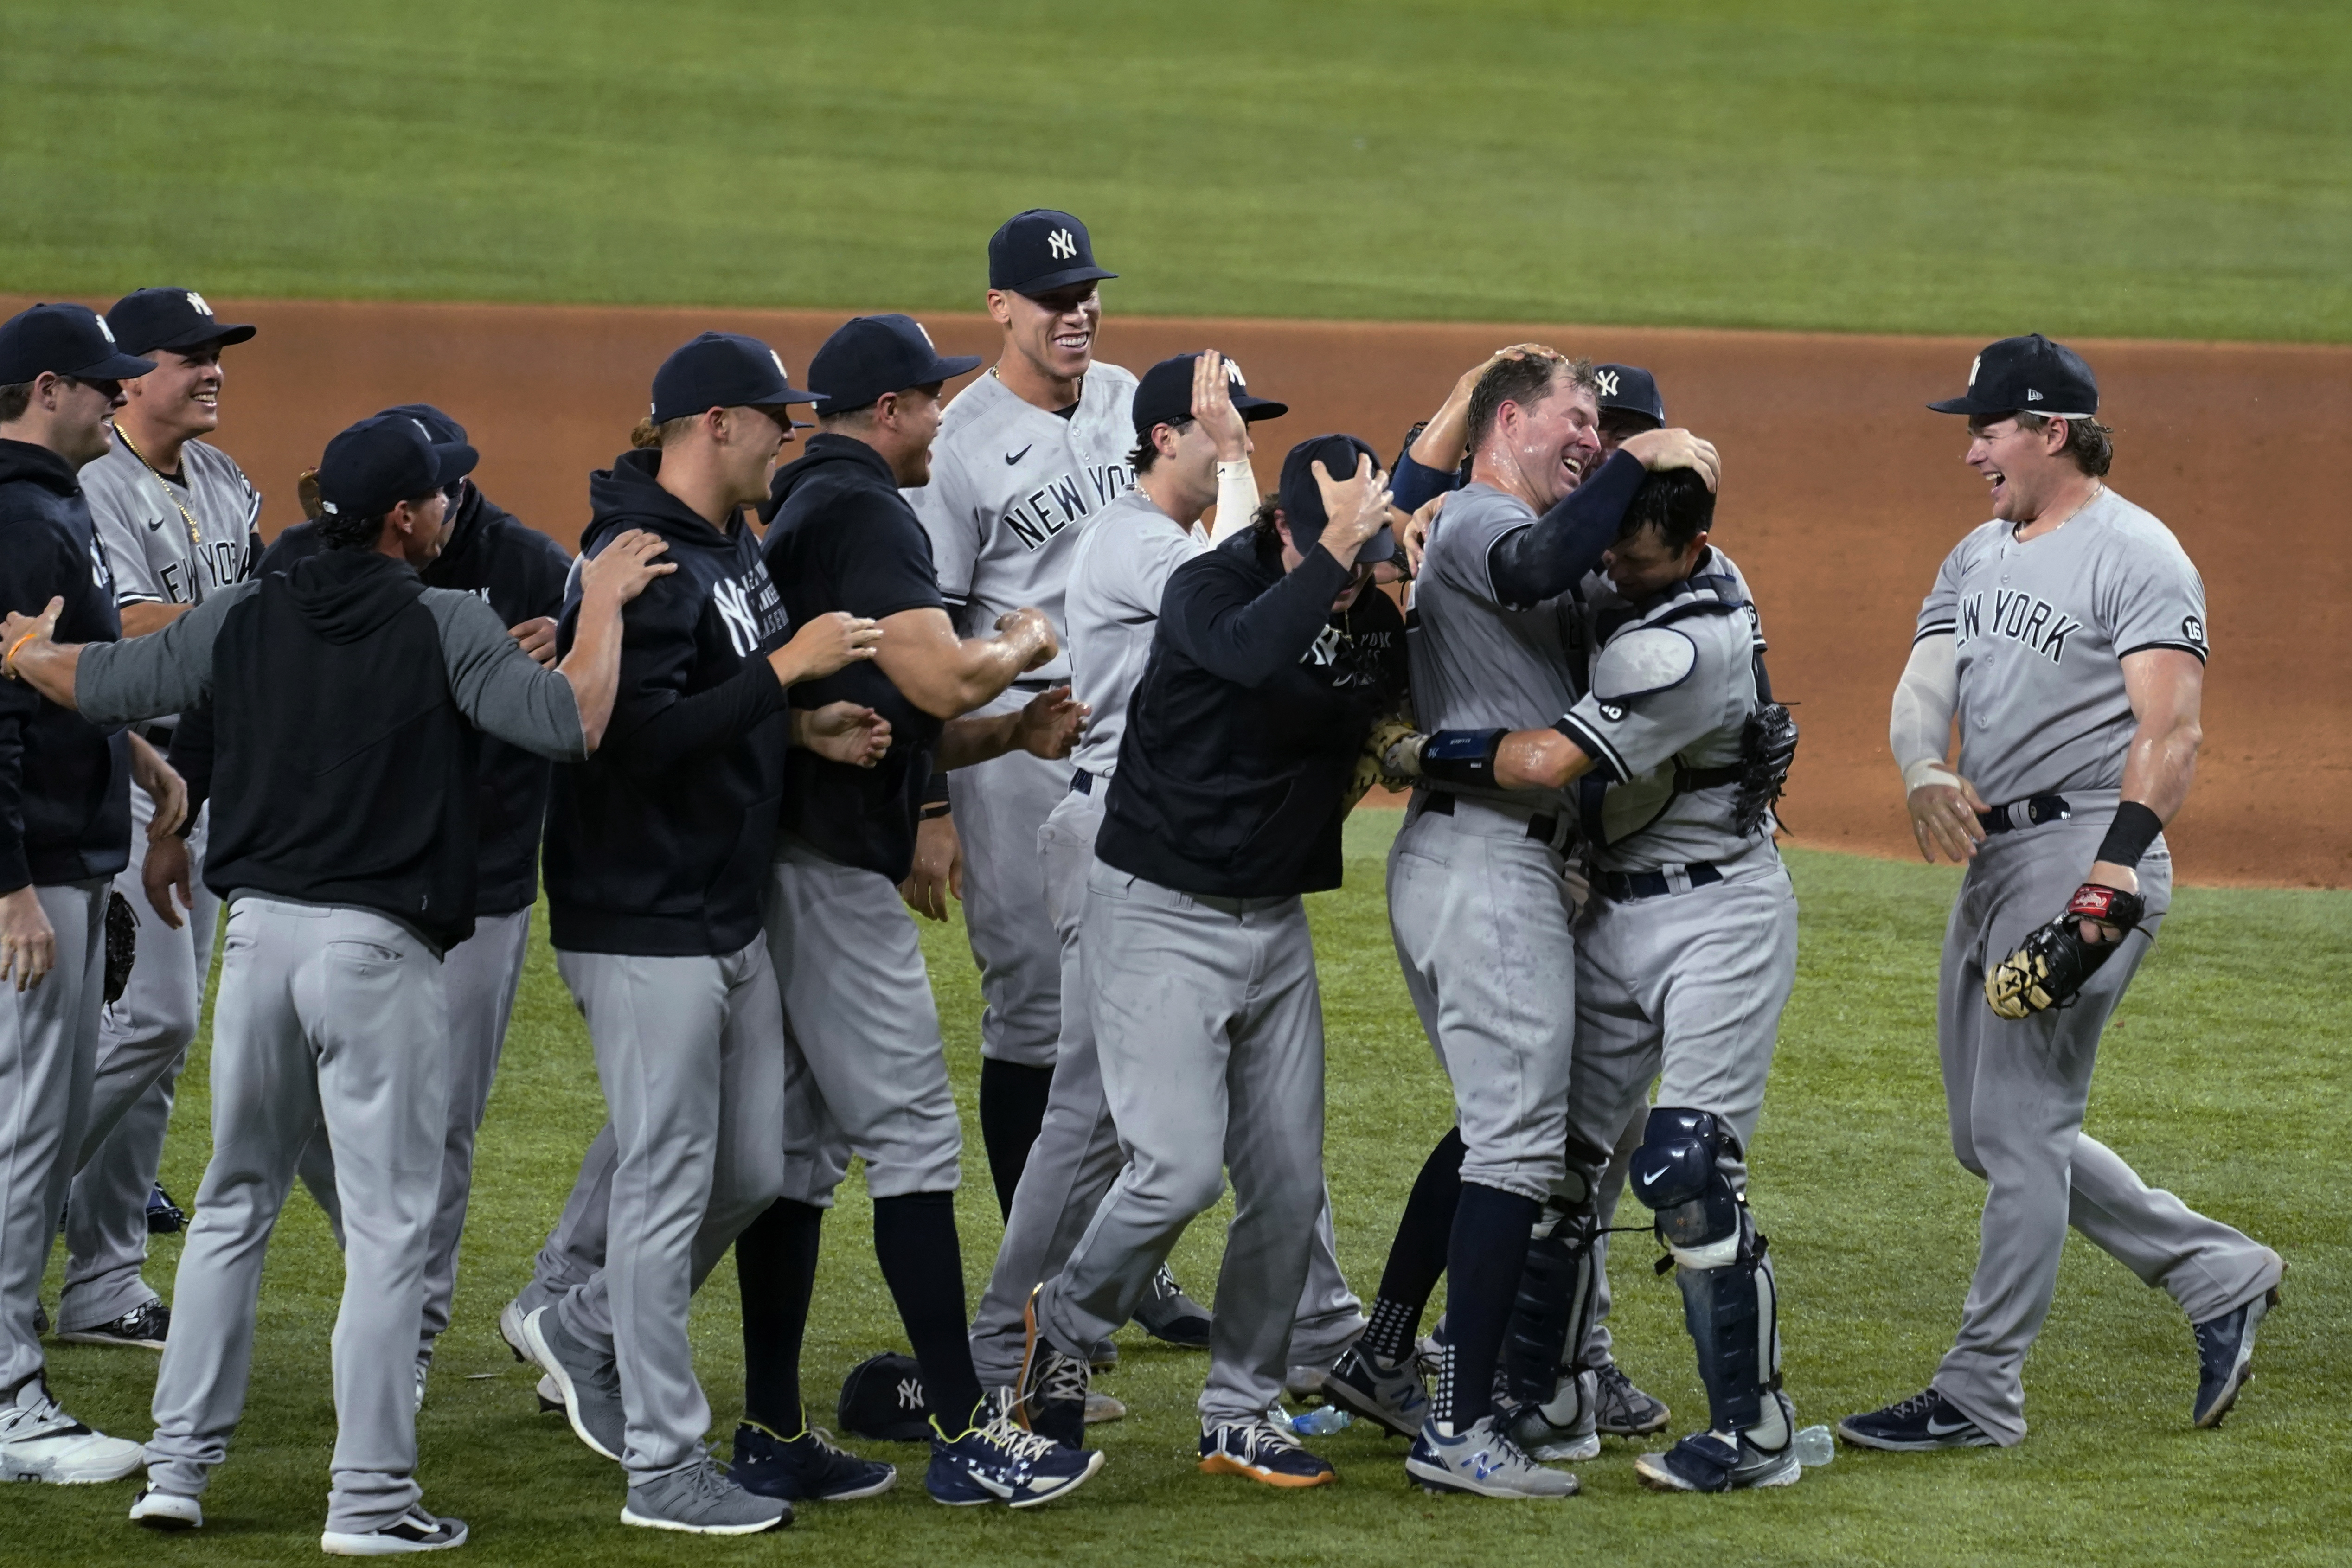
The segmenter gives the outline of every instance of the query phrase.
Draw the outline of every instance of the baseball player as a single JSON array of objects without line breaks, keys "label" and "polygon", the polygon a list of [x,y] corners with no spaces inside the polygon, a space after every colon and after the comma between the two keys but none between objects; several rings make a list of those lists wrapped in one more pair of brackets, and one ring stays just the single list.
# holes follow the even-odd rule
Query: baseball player
[{"label": "baseball player", "polygon": [[[1849,1443],[1903,1451],[2019,1443],[2025,1435],[2021,1365],[2051,1303],[2067,1225],[2173,1296],[2193,1325],[2200,1367],[2192,1422],[2218,1427],[2250,1375],[2254,1335],[2285,1269],[2278,1254],[2144,1182],[2082,1126],[2098,1040],[2168,908],[2173,868],[2160,829],[2186,800],[2197,751],[2207,637],[2202,582],[2169,529],[2105,485],[2113,450],[2091,368],[2074,352],[2037,334],[1992,343],[1975,360],[1965,393],[1928,406],[1969,419],[1968,464],[1988,481],[1993,515],[1949,553],[1921,611],[1913,652],[1895,696],[1889,736],[1921,852],[1968,863],[1944,944],[1937,1024],[1955,1156],[1988,1184],[1979,1260],[1956,1342],[1923,1393],[1837,1425]],[[1954,718],[1961,735],[1957,762],[1947,759]]]},{"label": "baseball player", "polygon": [[[624,1524],[709,1534],[758,1533],[790,1521],[790,1503],[749,1493],[717,1469],[701,1447],[710,1413],[694,1375],[686,1322],[692,1294],[740,1231],[771,1204],[782,1187],[784,1057],[780,998],[759,921],[788,743],[831,738],[859,757],[875,735],[873,716],[840,705],[814,712],[787,708],[786,689],[871,656],[878,629],[839,613],[792,625],[740,509],[764,497],[770,467],[791,434],[787,405],[814,399],[791,383],[776,353],[751,337],[706,331],[670,355],[654,378],[650,413],[613,468],[592,476],[583,562],[642,528],[664,539],[678,570],[630,607],[611,741],[592,763],[558,772],[548,816],[546,876],[557,967],[586,1019],[611,1116],[613,1157],[604,1268],[520,1325],[528,1350],[552,1380],[579,1437],[628,1472]],[[582,634],[583,600],[569,593],[558,643]]]},{"label": "baseball player", "polygon": [[[58,1337],[69,1342],[163,1348],[171,1312],[143,1279],[149,1217],[178,1073],[200,1020],[219,901],[201,882],[207,813],[201,812],[148,848],[153,799],[133,787],[131,859],[115,883],[137,919],[135,959],[122,995],[104,1009],[91,1114],[68,1210],[68,1258]],[[245,579],[257,556],[260,496],[233,459],[205,439],[218,425],[223,350],[256,336],[253,325],[218,321],[200,293],[175,287],[151,287],[119,299],[106,319],[119,346],[156,361],[157,370],[127,383],[112,448],[81,473],[81,482],[108,558],[127,637],[156,632],[213,591]],[[138,727],[143,738],[168,753],[177,718],[170,715]]]},{"label": "baseball player", "polygon": [[[334,1335],[338,1434],[323,1551],[370,1556],[462,1545],[467,1528],[420,1506],[410,1379],[448,1093],[441,955],[470,935],[476,883],[475,735],[482,730],[549,757],[586,757],[606,731],[621,661],[621,606],[665,570],[659,538],[641,533],[616,546],[585,578],[578,646],[557,672],[530,662],[475,595],[424,588],[415,571],[440,548],[447,486],[473,466],[470,446],[434,444],[415,419],[377,416],[331,442],[318,471],[331,549],[291,572],[221,588],[155,636],[119,643],[55,644],[56,601],[39,622],[9,617],[15,671],[50,698],[113,724],[211,704],[221,802],[206,873],[230,908],[213,1052],[214,1146],[174,1287],[183,1310],[157,1379],[148,1480],[131,1518],[157,1527],[200,1527],[202,1496],[242,1413],[263,1258],[299,1153],[322,1119],[340,1154],[347,1282]],[[322,789],[312,758],[339,758],[331,784]]]},{"label": "baseball player", "polygon": [[767,897],[766,931],[787,1023],[783,1195],[737,1243],[746,1344],[746,1426],[737,1433],[733,1474],[749,1487],[785,1497],[864,1497],[889,1486],[894,1470],[834,1451],[805,1427],[796,1364],[814,1277],[821,1222],[854,1153],[865,1160],[877,1259],[918,1362],[933,1438],[926,1488],[942,1504],[1034,1506],[1071,1491],[1098,1469],[1102,1457],[1032,1437],[983,1396],[971,1359],[953,1193],[960,1181],[961,1129],[914,919],[896,890],[910,872],[922,797],[934,768],[963,769],[1019,748],[1034,759],[1067,756],[1083,713],[1058,686],[1015,708],[979,718],[1019,676],[1060,657],[1055,629],[1034,607],[1010,611],[983,637],[959,638],[940,592],[929,538],[899,488],[926,483],[944,382],[977,368],[978,359],[940,357],[920,324],[903,315],[855,319],[830,336],[810,364],[821,427],[803,457],[775,476],[764,556],[796,620],[840,611],[876,622],[885,633],[874,661],[795,692],[795,704],[857,703],[887,719],[894,744],[878,768],[860,769],[809,756],[792,758]]},{"label": "baseball player", "polygon": [[[931,538],[940,589],[962,636],[980,634],[1017,607],[1039,608],[1066,647],[1063,604],[1069,563],[1077,542],[1105,506],[1133,488],[1132,373],[1094,359],[1101,280],[1118,276],[1096,265],[1087,227],[1069,213],[1034,208],[1009,218],[990,239],[988,310],[1004,334],[998,361],[948,406],[933,449],[930,481],[908,496]],[[910,894],[919,909],[944,914],[940,884],[968,880],[967,926],[985,998],[980,1108],[983,1139],[1001,1209],[1006,1213],[1045,1110],[1059,1045],[1060,956],[1037,853],[1037,832],[1067,789],[1067,769],[1019,751],[960,773],[946,789],[950,808],[924,821]],[[1163,1276],[1139,1309],[1147,1330],[1185,1344],[1205,1344],[1209,1315]],[[983,716],[1008,711],[1071,676],[1066,656],[1020,678]],[[1230,531],[1258,503],[1244,459],[1224,480],[1220,520]]]},{"label": "baseball player", "polygon": [[1364,592],[1375,564],[1393,559],[1385,481],[1365,443],[1337,434],[1299,443],[1285,459],[1277,501],[1250,530],[1176,567],[1168,578],[1149,658],[1132,695],[1090,867],[1080,947],[1104,1093],[1129,1160],[1057,1275],[1035,1288],[1018,1396],[1035,1427],[1067,1432],[1081,1419],[1091,1347],[1129,1316],[1186,1225],[1218,1199],[1230,1168],[1235,1205],[1218,1285],[1210,1375],[1201,1396],[1200,1469],[1288,1489],[1328,1484],[1335,1471],[1266,1416],[1283,1391],[1289,1343],[1325,1196],[1322,1168],[1323,1039],[1313,951],[1300,894],[1339,884],[1341,827],[1359,755],[1375,717],[1395,710],[1406,692],[1402,619],[1384,594]]},{"label": "baseball player", "polygon": [[[1212,349],[1166,359],[1146,371],[1134,398],[1136,489],[1114,501],[1077,543],[1065,598],[1075,694],[1089,711],[1088,726],[1066,791],[1038,836],[1047,894],[1062,945],[1061,1041],[1046,1116],[1027,1160],[971,1336],[976,1366],[986,1385],[1014,1384],[1025,1342],[1024,1311],[1035,1283],[1058,1273],[1126,1161],[1103,1089],[1081,956],[1084,888],[1133,693],[1147,664],[1166,583],[1176,569],[1211,549],[1200,519],[1213,502],[1223,524],[1238,510],[1221,498],[1220,475],[1250,458],[1250,423],[1286,413],[1286,404],[1251,393],[1238,366]],[[1290,1364],[1319,1373],[1330,1367],[1362,1326],[1360,1311],[1332,1255],[1327,1208],[1293,1332]],[[1080,1434],[1066,1430],[1050,1434],[1073,1442]],[[1024,1418],[1041,1422],[1045,1413],[1028,1409]],[[1098,1366],[1106,1357],[1098,1345],[1089,1358]]]},{"label": "baseball player", "polygon": [[[8,1119],[0,1138],[0,1479],[68,1483],[114,1481],[140,1464],[139,1444],[98,1434],[63,1409],[47,1389],[37,1322],[40,1286],[83,1136],[99,1048],[108,885],[129,861],[131,775],[161,803],[173,800],[166,768],[147,743],[94,725],[24,684],[0,681],[0,1101]],[[102,319],[82,306],[41,304],[0,323],[0,605],[15,618],[62,598],[67,634],[92,643],[115,639],[120,625],[109,563],[77,476],[110,446],[110,414],[125,405],[120,382],[154,371],[155,362],[121,353]],[[159,806],[166,833],[184,802]],[[18,631],[0,644],[0,669],[21,637]]]},{"label": "baseball player", "polygon": [[[436,1340],[448,1325],[462,1233],[468,1205],[476,1136],[486,1109],[526,958],[530,912],[537,896],[538,851],[552,769],[545,759],[491,737],[481,742],[477,788],[480,841],[476,933],[444,955],[443,974],[450,1009],[450,1099],[440,1193],[426,1260],[424,1309],[416,1357],[416,1401],[421,1405]],[[469,476],[451,486],[446,543],[418,574],[426,586],[471,593],[485,600],[525,652],[544,665],[554,661],[556,625],[572,562],[563,548],[493,503]],[[322,520],[287,528],[263,555],[258,570],[281,571],[328,548]],[[429,404],[409,404],[384,413],[416,419],[436,444],[465,444],[467,431],[450,416]],[[321,1140],[305,1174],[316,1192],[334,1189],[331,1153]]]},{"label": "baseball player", "polygon": [[[1576,927],[1576,1027],[1569,1110],[1570,1151],[1608,1149],[1658,1082],[1632,1178],[1675,1262],[1710,1406],[1710,1429],[1636,1461],[1639,1477],[1656,1490],[1709,1491],[1792,1484],[1800,1479],[1790,1403],[1780,1391],[1776,1287],[1767,1248],[1746,1207],[1747,1162],[1782,1010],[1794,982],[1797,933],[1795,895],[1773,842],[1769,810],[1793,752],[1793,727],[1758,692],[1759,622],[1740,578],[1708,543],[1715,501],[1700,474],[1678,469],[1644,478],[1603,561],[1606,584],[1588,584],[1590,671],[1580,696],[1550,728],[1433,735],[1423,749],[1504,788],[1576,791],[1595,896]],[[1580,1205],[1574,1172],[1555,1222],[1529,1251],[1528,1279],[1565,1281],[1556,1298],[1523,1284],[1515,1337],[1538,1364],[1541,1400],[1522,1412],[1513,1437],[1529,1450],[1585,1433],[1591,1390],[1579,1375],[1550,1387],[1562,1346],[1579,1344],[1601,1274],[1596,1205]]]}]

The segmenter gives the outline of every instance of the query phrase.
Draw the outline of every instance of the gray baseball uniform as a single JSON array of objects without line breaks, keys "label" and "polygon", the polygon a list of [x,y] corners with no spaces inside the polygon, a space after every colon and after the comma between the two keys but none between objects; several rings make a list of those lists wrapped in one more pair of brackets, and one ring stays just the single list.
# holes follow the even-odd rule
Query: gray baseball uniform
[{"label": "gray baseball uniform", "polygon": [[[1064,591],[1074,548],[1103,508],[1135,486],[1126,455],[1134,444],[1130,409],[1137,380],[1123,368],[1097,362],[1085,376],[1078,402],[1066,417],[1035,407],[1007,389],[992,372],[977,379],[947,406],[932,451],[930,485],[906,493],[930,536],[940,584],[964,636],[985,634],[1003,612],[1034,605],[1066,634]],[[966,923],[986,1002],[982,1029],[983,1055],[1035,1067],[1054,1065],[1058,1035],[1059,960],[1035,852],[1036,833],[1067,787],[1067,769],[1022,750],[950,774],[950,798],[964,859]],[[1066,652],[979,711],[983,716],[1016,709],[1036,692],[1069,678]]]},{"label": "gray baseball uniform", "polygon": [[[220,903],[201,878],[205,812],[187,837],[193,905],[179,930],[164,925],[146,898],[142,883],[152,800],[133,782],[131,863],[114,881],[138,919],[137,957],[122,995],[101,1014],[100,1056],[86,1137],[68,1208],[67,1270],[58,1322],[61,1333],[95,1328],[158,1298],[141,1275],[147,1249],[146,1199],[158,1176],[178,1072],[198,1026]],[[80,480],[113,573],[117,604],[191,604],[248,576],[257,553],[257,522],[262,497],[231,457],[199,439],[182,447],[180,480],[161,476],[120,440],[81,472]],[[142,727],[163,750],[171,718]]]},{"label": "gray baseball uniform", "polygon": [[[202,1492],[242,1411],[263,1256],[299,1156],[321,1122],[342,1158],[338,1188],[345,1228],[346,1283],[335,1334],[334,1377],[339,1426],[328,1530],[369,1532],[389,1525],[415,1503],[413,1365],[429,1227],[437,1202],[447,1101],[447,1011],[437,947],[404,923],[369,907],[312,904],[233,888],[213,1056],[214,1147],[173,1290],[180,1310],[156,1384],[150,1484],[185,1496]],[[453,705],[474,727],[541,755],[577,760],[586,747],[570,683],[524,658],[488,606],[469,593],[424,589],[416,601],[431,616]],[[93,722],[119,722],[188,707],[214,688],[215,643],[225,616],[260,586],[248,582],[218,591],[158,636],[85,649],[76,676],[77,703]]]},{"label": "gray baseball uniform", "polygon": [[[984,1386],[1011,1384],[1017,1375],[1024,1343],[1024,1310],[1034,1285],[1058,1273],[1126,1161],[1103,1086],[1080,943],[1087,875],[1130,699],[1148,661],[1168,575],[1210,546],[1198,530],[1181,528],[1139,489],[1113,501],[1078,541],[1071,562],[1065,609],[1074,696],[1092,709],[1086,733],[1072,758],[1077,775],[1038,833],[1037,847],[1048,911],[1060,941],[1061,1027],[1051,1096],[1013,1199],[994,1268],[971,1331],[974,1362]],[[1363,1326],[1360,1303],[1347,1285],[1332,1250],[1328,1198],[1293,1333],[1290,1356],[1294,1364],[1328,1366]]]},{"label": "gray baseball uniform", "polygon": [[[1388,882],[1391,930],[1409,993],[1440,1063],[1450,1078],[1465,1146],[1462,1179],[1542,1201],[1563,1176],[1575,999],[1571,897],[1561,873],[1572,818],[1560,794],[1449,789],[1418,789],[1389,855]],[[1418,624],[1410,640],[1415,717],[1425,731],[1547,727],[1574,703],[1566,638],[1571,607],[1556,599],[1525,610],[1503,605],[1489,575],[1488,558],[1496,541],[1537,519],[1526,503],[1482,483],[1456,492],[1429,543],[1414,593]]]},{"label": "gray baseball uniform", "polygon": [[[1973,782],[2000,825],[1969,864],[1943,945],[1938,1006],[1939,1045],[1955,1156],[1988,1183],[1980,1255],[1958,1334],[1932,1386],[2005,1447],[2024,1436],[2021,1364],[2050,1307],[2067,1224],[2175,1299],[2194,1323],[2232,1311],[2275,1285],[2284,1267],[2272,1250],[2145,1184],[2116,1154],[2081,1131],[2100,1033],[2159,929],[2172,891],[2170,857],[2161,837],[2137,868],[2147,915],[2069,1006],[2011,1022],[1992,1014],[1982,995],[1986,971],[2060,910],[2088,871],[2119,800],[2125,758],[2136,725],[2120,662],[2137,652],[2165,647],[2206,656],[2205,597],[2197,571],[2173,536],[2156,517],[2106,489],[2052,533],[2021,543],[2009,524],[1989,521],[1965,537],[1946,559],[1920,612],[1917,636],[1955,638],[1960,774]],[[2063,817],[2028,810],[2032,800],[2062,797]]]}]

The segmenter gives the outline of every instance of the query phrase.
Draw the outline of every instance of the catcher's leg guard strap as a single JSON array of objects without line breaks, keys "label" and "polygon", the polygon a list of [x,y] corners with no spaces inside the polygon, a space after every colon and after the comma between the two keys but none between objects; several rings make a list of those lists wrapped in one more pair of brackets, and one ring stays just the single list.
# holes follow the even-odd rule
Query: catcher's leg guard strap
[{"label": "catcher's leg guard strap", "polygon": [[1591,1324],[1599,1285],[1598,1222],[1588,1203],[1578,1211],[1551,1220],[1548,1233],[1530,1238],[1504,1349],[1504,1368],[1511,1397],[1524,1403],[1541,1403],[1552,1396],[1568,1357],[1581,1347]]},{"label": "catcher's leg guard strap", "polygon": [[1678,1267],[1675,1273],[1684,1299],[1686,1325],[1694,1340],[1701,1379],[1708,1394],[1711,1429],[1725,1432],[1743,1431],[1762,1422],[1764,1394],[1780,1386],[1776,1285],[1762,1239],[1744,1207],[1738,1211],[1733,1259],[1722,1266],[1706,1268]]}]

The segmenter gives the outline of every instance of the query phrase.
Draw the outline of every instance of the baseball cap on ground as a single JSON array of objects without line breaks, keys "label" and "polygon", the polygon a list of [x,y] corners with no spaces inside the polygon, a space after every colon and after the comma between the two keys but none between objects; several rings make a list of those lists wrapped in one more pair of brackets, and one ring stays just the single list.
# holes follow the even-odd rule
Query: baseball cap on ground
[{"label": "baseball cap on ground", "polygon": [[[1326,434],[1304,441],[1292,447],[1283,462],[1276,500],[1289,528],[1293,547],[1303,553],[1313,547],[1328,521],[1312,467],[1318,459],[1333,479],[1344,481],[1357,474],[1360,456],[1370,457],[1375,473],[1382,466],[1370,444],[1350,434]],[[1391,528],[1384,525],[1358,550],[1357,564],[1372,564],[1394,559],[1398,552]]]},{"label": "baseball cap on ground", "polygon": [[2091,418],[2097,413],[2098,392],[2095,375],[2080,354],[2037,333],[2001,340],[1986,347],[1972,364],[1968,389],[1961,396],[1927,403],[1934,412],[1977,416],[2022,412],[2055,418]]},{"label": "baseball cap on ground", "polygon": [[1069,213],[1048,209],[1031,209],[1009,218],[989,240],[989,288],[1034,295],[1045,293],[1075,282],[1117,277],[1096,264],[1087,226]]},{"label": "baseball cap on ground", "polygon": [[853,319],[835,330],[818,350],[808,366],[812,381],[828,390],[816,402],[816,412],[824,416],[866,408],[886,394],[939,383],[975,370],[982,362],[978,356],[940,356],[924,327],[908,316],[895,313]]},{"label": "baseball cap on ground", "polygon": [[142,354],[158,349],[180,351],[202,347],[242,343],[255,337],[257,328],[249,324],[219,322],[201,293],[178,287],[160,287],[139,289],[117,301],[106,317],[118,342],[131,351]]},{"label": "baseball cap on ground", "polygon": [[123,352],[103,318],[81,304],[36,304],[0,324],[0,386],[30,382],[45,372],[88,381],[118,381],[142,376],[155,368],[154,361]]},{"label": "baseball cap on ground", "polygon": [[471,473],[478,458],[475,449],[462,442],[436,442],[422,420],[402,412],[372,416],[347,428],[329,443],[316,474],[322,509],[331,516],[365,517],[382,516],[401,502],[425,497]]},{"label": "baseball cap on ground", "polygon": [[932,1435],[927,1419],[919,1364],[910,1355],[882,1352],[856,1364],[845,1377],[835,1408],[839,1428],[845,1433],[884,1441],[924,1442]]},{"label": "baseball cap on ground", "polygon": [[1596,404],[1601,411],[1619,410],[1641,415],[1663,427],[1665,418],[1662,397],[1651,372],[1643,368],[1613,363],[1595,365],[1594,373],[1600,388]]},{"label": "baseball cap on ground", "polygon": [[747,406],[767,408],[817,401],[822,393],[793,387],[780,356],[765,343],[746,335],[706,331],[671,353],[656,373],[652,386],[650,418],[656,425],[712,409]]},{"label": "baseball cap on ground", "polygon": [[[1138,441],[1148,441],[1152,428],[1160,423],[1177,424],[1192,417],[1192,402],[1195,363],[1204,350],[1194,350],[1160,361],[1145,372],[1133,397],[1132,414]],[[1250,394],[1241,368],[1228,357],[1223,367],[1232,387],[1232,402],[1245,421],[1276,418],[1289,412],[1287,403]]]}]

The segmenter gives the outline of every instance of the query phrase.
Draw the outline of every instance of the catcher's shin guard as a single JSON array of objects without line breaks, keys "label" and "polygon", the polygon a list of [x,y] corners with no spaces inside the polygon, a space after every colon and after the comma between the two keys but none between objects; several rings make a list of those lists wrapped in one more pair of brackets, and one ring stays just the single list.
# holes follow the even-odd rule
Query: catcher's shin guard
[{"label": "catcher's shin guard", "polygon": [[1528,1240],[1521,1278],[1504,1342],[1502,1366],[1509,1396],[1522,1404],[1538,1404],[1552,1397],[1562,1373],[1580,1352],[1593,1315],[1601,1281],[1600,1230],[1596,1208],[1596,1167],[1580,1165],[1573,1149],[1561,1191],[1548,1199]]},{"label": "catcher's shin guard", "polygon": [[1697,1269],[1677,1262],[1676,1278],[1684,1298],[1685,1322],[1696,1347],[1699,1373],[1709,1399],[1711,1429],[1721,1432],[1741,1432],[1759,1425],[1764,1417],[1764,1394],[1780,1386],[1776,1285],[1764,1239],[1743,1207],[1739,1209],[1736,1256],[1728,1264]]}]

